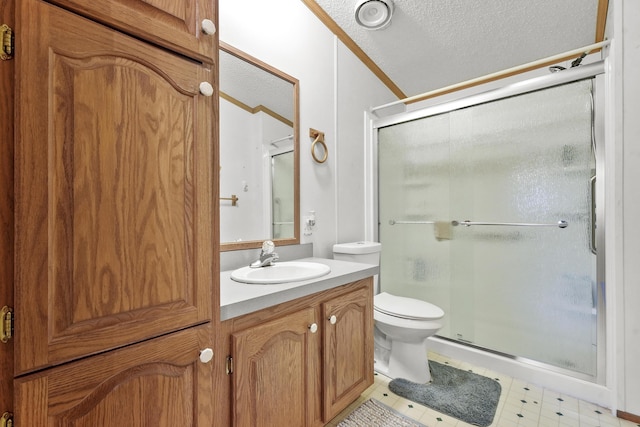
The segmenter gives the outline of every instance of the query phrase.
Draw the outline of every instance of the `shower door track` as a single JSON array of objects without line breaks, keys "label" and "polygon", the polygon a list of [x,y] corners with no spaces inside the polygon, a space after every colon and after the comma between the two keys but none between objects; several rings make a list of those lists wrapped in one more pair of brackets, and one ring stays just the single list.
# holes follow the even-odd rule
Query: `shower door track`
[{"label": "shower door track", "polygon": [[373,123],[373,129],[375,129],[449,112],[467,107],[497,100],[559,85],[593,77],[605,72],[605,60],[568,69],[544,76],[534,78],[524,81],[463,98],[458,100],[448,101],[436,105],[413,111],[400,113],[377,119]]}]

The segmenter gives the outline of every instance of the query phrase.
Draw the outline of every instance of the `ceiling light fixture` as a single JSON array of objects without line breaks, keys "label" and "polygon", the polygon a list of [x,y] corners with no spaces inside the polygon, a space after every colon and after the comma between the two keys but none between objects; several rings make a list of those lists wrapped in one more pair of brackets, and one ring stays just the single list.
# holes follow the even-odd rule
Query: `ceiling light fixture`
[{"label": "ceiling light fixture", "polygon": [[392,0],[357,0],[355,8],[355,19],[358,24],[367,29],[372,30],[377,30],[385,28],[391,23],[391,18],[393,14],[394,5]]}]

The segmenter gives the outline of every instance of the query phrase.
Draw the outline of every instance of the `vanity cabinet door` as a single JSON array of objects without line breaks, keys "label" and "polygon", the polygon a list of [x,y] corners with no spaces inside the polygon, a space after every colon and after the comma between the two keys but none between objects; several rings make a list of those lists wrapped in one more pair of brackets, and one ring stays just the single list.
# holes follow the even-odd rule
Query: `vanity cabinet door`
[{"label": "vanity cabinet door", "polygon": [[351,292],[327,301],[322,306],[324,329],[323,337],[324,365],[324,411],[325,421],[330,420],[357,398],[368,387],[373,383],[373,300],[371,278],[364,280],[367,285]]},{"label": "vanity cabinet door", "polygon": [[215,34],[210,31],[214,28],[202,23],[206,19],[217,25],[217,1],[211,0],[48,0],[51,2],[70,9],[99,22],[103,22],[124,32],[176,51],[204,62],[212,63],[217,56],[217,41]]},{"label": "vanity cabinet door", "polygon": [[282,426],[310,426],[315,424],[313,408],[321,397],[316,390],[316,380],[320,362],[320,332],[316,323],[316,309],[308,308],[232,334],[233,374],[233,425],[237,427]]},{"label": "vanity cabinet door", "polygon": [[91,357],[20,378],[15,381],[15,396],[14,421],[16,426],[64,426],[71,427],[124,426],[178,426],[211,427],[214,423],[211,407],[212,391],[212,364],[200,356],[210,344],[211,334],[209,326],[199,326],[124,348]]},{"label": "vanity cabinet door", "polygon": [[20,375],[211,321],[214,308],[212,302],[214,245],[213,240],[213,145],[214,97],[199,94],[199,82],[215,82],[211,69],[39,0],[21,0],[17,5],[20,54],[16,56],[16,77],[15,194],[15,373]]}]

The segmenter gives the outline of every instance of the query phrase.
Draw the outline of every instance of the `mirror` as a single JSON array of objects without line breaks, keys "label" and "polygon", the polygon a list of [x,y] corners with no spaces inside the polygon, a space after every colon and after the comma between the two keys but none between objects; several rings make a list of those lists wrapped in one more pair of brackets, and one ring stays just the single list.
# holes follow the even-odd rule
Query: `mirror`
[{"label": "mirror", "polygon": [[264,240],[273,240],[276,245],[299,244],[299,175],[298,80],[251,56],[221,41],[219,53],[220,105],[219,111],[220,151],[220,221],[221,251],[260,247]]}]

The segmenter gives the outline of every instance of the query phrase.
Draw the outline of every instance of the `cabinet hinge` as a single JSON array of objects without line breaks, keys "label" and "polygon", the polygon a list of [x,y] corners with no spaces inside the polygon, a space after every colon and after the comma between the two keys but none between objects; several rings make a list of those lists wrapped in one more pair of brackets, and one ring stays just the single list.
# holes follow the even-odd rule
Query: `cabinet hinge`
[{"label": "cabinet hinge", "polygon": [[9,413],[10,412],[5,412],[0,419],[0,427],[13,427],[13,414]]},{"label": "cabinet hinge", "polygon": [[13,334],[13,309],[5,305],[0,311],[0,341],[3,343],[7,343]]},{"label": "cabinet hinge", "polygon": [[226,360],[226,371],[227,375],[233,374],[233,360],[232,356],[228,356]]},{"label": "cabinet hinge", "polygon": [[0,44],[1,42],[0,51],[0,60],[8,60],[13,57],[14,47],[14,37],[12,29],[6,24],[2,24],[0,27]]}]

